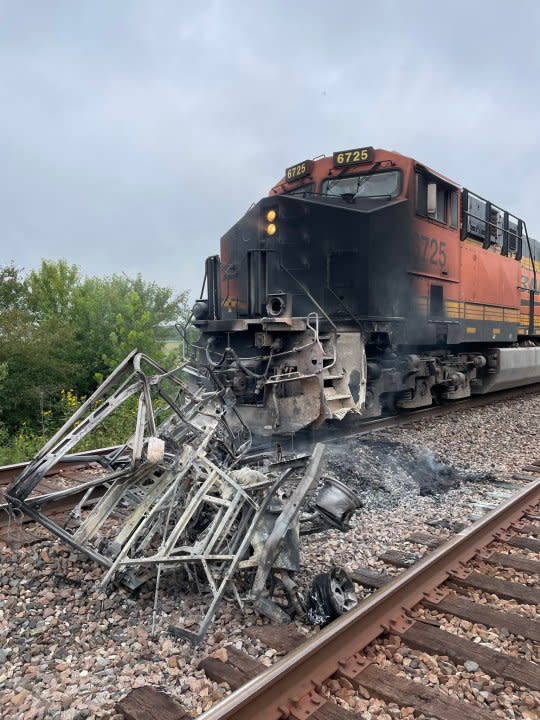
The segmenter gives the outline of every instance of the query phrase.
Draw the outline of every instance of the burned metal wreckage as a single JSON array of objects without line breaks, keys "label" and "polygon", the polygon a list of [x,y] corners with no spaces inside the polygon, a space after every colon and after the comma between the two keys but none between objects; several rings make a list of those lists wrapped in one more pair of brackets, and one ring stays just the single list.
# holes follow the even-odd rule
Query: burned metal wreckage
[{"label": "burned metal wreckage", "polygon": [[[360,503],[350,490],[334,477],[321,478],[324,444],[317,444],[311,455],[279,456],[272,452],[252,452],[250,431],[237,412],[230,395],[212,375],[184,364],[170,373],[143,354],[133,351],[59,430],[9,487],[5,495],[14,514],[22,511],[77,550],[83,552],[105,569],[99,587],[105,588],[114,581],[134,590],[147,581],[155,582],[154,622],[158,611],[160,584],[174,576],[178,593],[197,593],[208,599],[196,633],[178,625],[170,628],[174,633],[195,642],[202,640],[224,594],[234,597],[242,607],[247,598],[258,611],[276,622],[289,622],[292,614],[306,611],[294,578],[300,564],[300,534],[318,532],[331,527],[348,530],[348,521]],[[73,448],[123,405],[124,416],[132,415],[132,431],[126,442],[94,458],[98,464],[92,477],[70,488],[39,495],[39,485],[49,470],[63,461],[74,459]],[[342,572],[320,575],[308,595],[308,617],[324,619],[348,609],[354,602]],[[59,498],[68,503],[70,513],[59,522],[52,510]]]}]

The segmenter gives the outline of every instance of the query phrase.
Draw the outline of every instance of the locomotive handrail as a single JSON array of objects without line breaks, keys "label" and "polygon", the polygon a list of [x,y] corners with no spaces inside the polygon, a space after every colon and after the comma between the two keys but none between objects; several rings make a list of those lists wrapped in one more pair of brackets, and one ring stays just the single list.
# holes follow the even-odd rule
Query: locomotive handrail
[{"label": "locomotive handrail", "polygon": [[[522,257],[523,233],[525,236],[535,276],[534,260],[531,249],[525,222],[519,218],[481,196],[464,188],[462,195],[462,221],[461,236],[462,240],[470,234],[483,238],[483,246],[486,250],[493,244],[498,244],[496,240],[492,243],[491,237],[497,238],[498,232],[502,231],[501,255],[508,256],[510,244],[509,239],[514,237],[516,244],[515,259],[519,261]],[[470,196],[484,204],[484,215],[479,215],[469,210],[469,200]],[[503,219],[502,227],[491,219],[491,213],[492,209],[502,213]],[[469,228],[468,220],[475,219],[484,225],[484,231]],[[509,224],[510,216],[516,221],[517,226],[514,230]]]},{"label": "locomotive handrail", "polygon": [[535,259],[533,255],[528,234],[527,226],[525,221],[523,221],[523,226],[525,233],[527,244],[529,251],[529,258],[531,261],[533,274],[534,290],[535,292],[537,289],[537,279]]},{"label": "locomotive handrail", "polygon": [[[317,343],[319,340],[319,317],[317,313],[313,312],[306,315],[306,324],[307,328],[311,330],[314,334],[314,338]],[[310,321],[313,316],[315,320],[315,328],[310,323]]]}]

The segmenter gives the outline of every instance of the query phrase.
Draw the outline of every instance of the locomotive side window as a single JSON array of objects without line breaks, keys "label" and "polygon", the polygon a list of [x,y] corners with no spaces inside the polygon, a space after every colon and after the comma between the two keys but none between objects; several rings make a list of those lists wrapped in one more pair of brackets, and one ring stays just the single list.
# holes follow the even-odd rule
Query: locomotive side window
[{"label": "locomotive side window", "polygon": [[[518,249],[519,229],[519,221],[516,217],[509,215],[508,224],[508,236],[509,240],[508,245],[508,250],[512,253],[516,253]],[[527,244],[528,243],[524,243],[523,250],[523,254],[529,257],[529,250]]]},{"label": "locomotive side window", "polygon": [[423,216],[427,216],[427,182],[425,176],[418,173],[416,175],[416,209],[417,213]]},{"label": "locomotive side window", "polygon": [[491,244],[495,244],[502,247],[503,239],[503,234],[504,212],[501,210],[492,206],[490,209],[490,224],[489,222],[490,240]]},{"label": "locomotive side window", "polygon": [[454,190],[450,192],[450,224],[451,228],[456,229],[458,225],[458,192]]},{"label": "locomotive side window", "polygon": [[467,215],[467,230],[470,235],[475,236],[482,239],[485,238],[486,230],[485,218],[486,212],[486,201],[470,193],[468,194]]},{"label": "locomotive side window", "polygon": [[[446,196],[447,194],[444,187],[439,186],[441,185],[436,184],[436,205],[432,214],[433,218],[439,222],[445,223],[447,221],[446,216],[447,200]],[[429,207],[428,210],[429,213]]]},{"label": "locomotive side window", "polygon": [[458,203],[456,191],[447,186],[441,182],[422,173],[416,173],[416,212],[420,215],[444,224],[449,224],[453,229],[457,228]]}]

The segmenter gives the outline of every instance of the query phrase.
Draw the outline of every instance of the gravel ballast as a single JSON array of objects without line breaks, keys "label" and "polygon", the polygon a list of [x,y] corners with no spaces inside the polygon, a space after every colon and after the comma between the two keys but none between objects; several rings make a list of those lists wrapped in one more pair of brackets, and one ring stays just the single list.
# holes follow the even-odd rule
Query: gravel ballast
[{"label": "gravel ballast", "polygon": [[[167,634],[172,606],[187,619],[200,606],[200,598],[166,599],[158,616],[155,639],[150,637],[153,588],[144,589],[137,598],[118,588],[103,596],[95,588],[102,571],[89,560],[79,557],[58,541],[47,537],[30,545],[1,544],[0,591],[0,717],[28,720],[101,718],[120,720],[114,705],[130,688],[150,684],[168,692],[197,716],[229,691],[210,681],[196,667],[201,658],[230,643],[269,665],[277,659],[276,653],[246,636],[245,626],[264,622],[248,606],[245,616],[233,602],[224,601],[204,643],[198,649]],[[416,529],[446,536],[475,520],[489,505],[498,505],[509,492],[508,483],[516,489],[521,485],[511,476],[536,458],[534,448],[540,421],[540,396],[534,395],[475,409],[469,409],[364,436],[338,444],[328,443],[326,470],[356,490],[363,503],[347,534],[334,530],[302,539],[301,568],[297,580],[306,590],[314,575],[338,564],[351,570],[361,566],[398,573],[377,559],[387,548],[422,554],[427,549],[405,541]],[[472,673],[445,660],[435,659],[434,684],[494,710],[498,716],[508,718],[537,718],[538,694],[494,680],[477,671]],[[415,653],[377,645],[373,651],[379,662],[399,665],[399,671],[411,675],[409,660],[417,659]],[[355,694],[350,706],[373,717],[400,717],[398,708]],[[490,628],[474,626],[478,639],[495,648],[520,652],[517,638],[493,638]],[[518,604],[489,596],[486,600],[515,613],[520,611]],[[525,644],[524,655],[537,660],[538,649]],[[453,625],[446,616],[436,617],[460,634],[463,625]],[[486,564],[481,571],[493,574],[501,571]],[[536,617],[539,609],[527,607],[524,614]],[[297,622],[300,632],[308,634],[315,631]],[[500,577],[511,578],[507,570]]]}]

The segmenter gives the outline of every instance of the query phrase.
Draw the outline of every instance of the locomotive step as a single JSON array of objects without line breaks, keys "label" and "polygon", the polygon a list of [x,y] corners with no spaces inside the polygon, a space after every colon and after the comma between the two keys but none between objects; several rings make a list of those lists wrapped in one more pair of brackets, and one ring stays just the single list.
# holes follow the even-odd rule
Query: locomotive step
[{"label": "locomotive step", "polygon": [[352,403],[352,398],[350,394],[351,393],[345,394],[332,394],[328,395],[326,394],[326,390],[331,389],[329,388],[325,388],[325,394],[325,398],[327,402],[332,401],[338,401],[351,400]]},{"label": "locomotive step", "polygon": [[334,386],[329,386],[323,388],[325,399],[329,400],[344,399],[352,399],[350,392],[344,392]]}]

